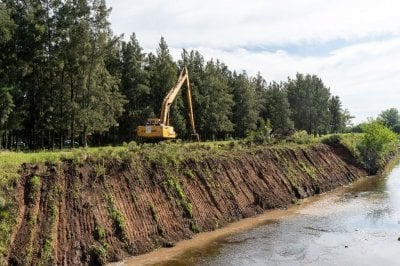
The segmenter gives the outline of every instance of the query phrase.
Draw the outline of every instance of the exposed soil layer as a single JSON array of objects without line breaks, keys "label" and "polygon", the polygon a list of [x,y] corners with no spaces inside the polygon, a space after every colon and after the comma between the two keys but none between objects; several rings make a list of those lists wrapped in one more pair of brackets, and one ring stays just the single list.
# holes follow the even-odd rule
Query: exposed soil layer
[{"label": "exposed soil layer", "polygon": [[365,171],[357,166],[349,152],[341,147],[330,147],[323,144],[305,148],[268,148],[256,153],[243,152],[234,156],[206,156],[199,160],[187,159],[177,166],[137,162],[133,165],[114,161],[106,162],[101,165],[86,163],[80,166],[67,161],[55,166],[39,167],[25,164],[17,189],[19,215],[14,230],[8,256],[9,265],[85,265],[92,264],[96,265],[109,261],[117,261],[129,256],[141,254],[162,246],[172,246],[177,241],[190,238],[197,232],[214,230],[230,222],[255,215],[269,209],[284,208],[300,199],[320,193],[351,182],[366,175]]}]

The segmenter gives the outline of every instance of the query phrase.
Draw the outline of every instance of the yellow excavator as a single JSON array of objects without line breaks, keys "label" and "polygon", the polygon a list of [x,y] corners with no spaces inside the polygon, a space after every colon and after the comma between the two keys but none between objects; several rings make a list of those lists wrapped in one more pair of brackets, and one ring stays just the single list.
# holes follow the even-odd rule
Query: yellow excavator
[{"label": "yellow excavator", "polygon": [[193,112],[190,85],[188,71],[185,65],[179,76],[178,80],[174,87],[170,90],[164,99],[162,105],[161,110],[161,114],[160,118],[149,118],[144,126],[137,126],[137,136],[144,139],[163,140],[172,139],[176,139],[176,133],[173,128],[170,124],[170,108],[182,86],[186,80],[187,93],[187,97],[189,112],[189,117],[192,131],[191,135],[194,140],[199,141],[199,136],[196,132],[195,128]]}]

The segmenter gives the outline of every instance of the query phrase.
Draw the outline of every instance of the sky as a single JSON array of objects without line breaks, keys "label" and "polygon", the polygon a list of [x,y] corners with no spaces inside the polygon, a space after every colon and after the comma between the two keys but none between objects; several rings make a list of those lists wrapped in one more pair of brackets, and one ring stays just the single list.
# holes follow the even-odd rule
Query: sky
[{"label": "sky", "polygon": [[289,77],[294,77],[297,72],[315,74],[322,78],[325,85],[330,88],[332,94],[340,97],[345,108],[356,117],[352,122],[357,123],[364,121],[369,117],[375,117],[383,110],[394,107],[400,109],[400,0],[337,0],[333,1],[319,0],[159,0],[107,0],[108,7],[112,7],[110,18],[114,34],[124,34],[126,40],[134,32],[145,52],[155,52],[161,37],[164,37],[175,60],[179,59],[182,49],[197,50],[208,60],[218,58],[232,70],[245,71],[250,75],[255,75],[259,72],[268,82],[285,80]]}]

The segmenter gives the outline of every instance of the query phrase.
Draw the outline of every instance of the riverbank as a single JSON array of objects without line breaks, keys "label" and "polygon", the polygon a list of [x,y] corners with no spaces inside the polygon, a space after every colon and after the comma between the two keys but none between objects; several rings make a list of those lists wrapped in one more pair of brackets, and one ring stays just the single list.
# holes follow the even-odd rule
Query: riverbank
[{"label": "riverbank", "polygon": [[208,233],[202,233],[192,239],[178,243],[176,247],[169,249],[160,249],[148,254],[130,258],[119,263],[110,264],[114,266],[155,265],[260,265],[346,265],[350,264],[359,265],[375,265],[381,263],[388,265],[398,265],[399,229],[400,209],[398,203],[400,195],[400,166],[398,160],[392,160],[387,167],[385,172],[379,175],[366,177],[356,181],[348,186],[338,188],[323,194],[314,196],[304,200],[301,205],[295,205],[284,211],[269,211],[257,217],[245,219],[230,225],[223,229]]},{"label": "riverbank", "polygon": [[238,147],[233,143],[222,148],[203,145],[158,145],[144,151],[137,146],[129,147],[120,153],[110,150],[101,156],[88,156],[66,159],[56,164],[25,165],[15,185],[16,194],[15,221],[6,260],[16,265],[41,263],[79,265],[96,264],[121,260],[126,257],[145,253],[160,247],[174,246],[179,241],[191,238],[196,234],[222,228],[233,222],[262,213],[266,210],[285,208],[303,199],[349,183],[366,175],[349,152],[342,146],[329,146],[324,144]]},{"label": "riverbank", "polygon": [[208,232],[202,232],[196,235],[191,239],[179,241],[173,248],[161,248],[145,254],[128,258],[122,261],[108,264],[110,266],[124,266],[147,265],[157,265],[161,264],[172,265],[181,265],[179,260],[186,254],[191,254],[191,251],[200,249],[204,249],[207,245],[211,244],[220,239],[261,226],[274,223],[279,220],[291,217],[296,214],[297,210],[309,205],[319,200],[320,196],[324,197],[324,192],[323,194],[315,195],[309,198],[304,199],[286,209],[269,210],[257,216],[243,219],[229,224],[225,227]]}]

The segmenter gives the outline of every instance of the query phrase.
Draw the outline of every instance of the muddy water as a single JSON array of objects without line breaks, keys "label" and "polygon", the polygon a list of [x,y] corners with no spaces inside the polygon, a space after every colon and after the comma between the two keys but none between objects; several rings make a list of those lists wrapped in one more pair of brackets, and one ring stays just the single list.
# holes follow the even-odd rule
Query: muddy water
[{"label": "muddy water", "polygon": [[196,238],[169,250],[160,250],[144,256],[125,261],[121,265],[133,265],[147,263],[154,265],[348,265],[352,263],[356,265],[400,265],[400,189],[400,165],[396,165],[388,175],[369,177],[356,182],[348,187],[338,189],[332,192],[309,199],[302,204],[286,211],[268,213],[260,217],[251,219],[247,221],[254,227],[241,230],[228,230],[217,237],[213,236],[197,239],[196,245]]}]

